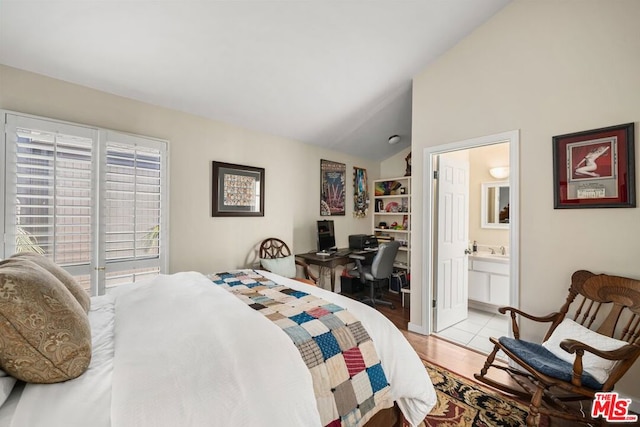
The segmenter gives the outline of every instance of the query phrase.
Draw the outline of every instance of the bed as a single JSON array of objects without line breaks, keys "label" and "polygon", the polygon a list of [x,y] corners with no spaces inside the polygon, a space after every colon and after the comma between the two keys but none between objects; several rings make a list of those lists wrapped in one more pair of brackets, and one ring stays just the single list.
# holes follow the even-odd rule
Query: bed
[{"label": "bed", "polygon": [[[87,369],[75,379],[49,384],[16,382],[0,409],[0,426],[15,427],[63,426],[72,427],[229,426],[283,426],[366,425],[384,408],[395,405],[409,424],[418,425],[436,403],[435,391],[419,358],[401,333],[389,320],[368,306],[334,293],[261,270],[240,270],[209,275],[193,272],[162,275],[143,283],[122,286],[107,295],[91,298],[88,319],[91,331],[91,359]],[[333,421],[326,408],[336,405],[325,400],[340,397],[323,395],[322,386],[329,387],[334,394],[341,388],[329,380],[309,367],[296,344],[296,334],[283,333],[286,324],[268,312],[269,303],[251,302],[239,290],[252,288],[243,284],[257,282],[264,289],[285,290],[292,300],[316,304],[316,310],[327,310],[347,323],[358,320],[370,337],[371,349],[362,352],[364,359],[378,357],[383,380],[380,387],[360,382],[346,395],[357,397],[356,410]],[[340,367],[325,366],[333,379]],[[308,330],[324,326],[314,318]],[[350,371],[349,383],[362,377]],[[366,400],[360,398],[373,390],[379,389]],[[338,412],[345,412],[338,401]]]}]

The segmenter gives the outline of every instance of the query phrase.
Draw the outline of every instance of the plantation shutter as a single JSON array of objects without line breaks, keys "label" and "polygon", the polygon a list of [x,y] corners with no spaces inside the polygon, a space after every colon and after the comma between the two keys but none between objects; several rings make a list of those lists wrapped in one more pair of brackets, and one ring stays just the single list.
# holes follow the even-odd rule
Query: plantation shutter
[{"label": "plantation shutter", "polygon": [[101,182],[103,182],[101,201],[103,201],[102,211],[104,231],[100,233],[104,240],[104,260],[100,264],[106,266],[105,281],[107,289],[119,284],[134,282],[159,273],[165,256],[161,243],[162,232],[165,228],[163,214],[166,210],[166,198],[164,194],[166,146],[164,142],[108,131],[105,140]]},{"label": "plantation shutter", "polygon": [[50,258],[71,273],[93,295],[105,294],[109,288],[122,284],[135,282],[164,271],[167,261],[166,241],[167,219],[167,142],[50,120],[6,113],[5,138],[6,151],[0,153],[0,165],[3,169],[6,185],[0,187],[0,211],[4,213],[3,229],[4,241],[0,251],[0,258],[22,251],[38,252]]},{"label": "plantation shutter", "polygon": [[95,148],[98,133],[95,129],[26,117],[8,115],[6,129],[6,149],[7,163],[5,193],[5,252],[7,256],[17,252],[36,252],[47,256],[79,277],[83,286],[89,291],[93,242],[92,218],[95,212],[95,200],[93,196],[95,161]]}]

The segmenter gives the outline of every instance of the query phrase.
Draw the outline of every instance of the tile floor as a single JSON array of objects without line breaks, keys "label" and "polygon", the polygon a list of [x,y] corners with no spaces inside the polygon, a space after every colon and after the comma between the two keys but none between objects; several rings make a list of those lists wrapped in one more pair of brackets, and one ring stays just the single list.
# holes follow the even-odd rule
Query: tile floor
[{"label": "tile floor", "polygon": [[[492,313],[470,308],[467,319],[435,334],[451,341],[479,351],[486,354],[490,353],[493,349],[493,346],[489,340],[489,337],[498,337],[508,335],[510,317],[496,313]],[[499,352],[497,357],[506,360],[505,353]]]}]

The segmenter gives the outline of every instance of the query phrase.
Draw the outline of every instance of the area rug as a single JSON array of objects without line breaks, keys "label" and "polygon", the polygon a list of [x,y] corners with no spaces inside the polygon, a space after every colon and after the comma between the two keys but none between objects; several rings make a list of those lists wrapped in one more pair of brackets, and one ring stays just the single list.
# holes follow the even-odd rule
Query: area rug
[{"label": "area rug", "polygon": [[[527,405],[508,398],[479,384],[439,367],[423,361],[435,388],[437,393],[438,402],[431,412],[419,427],[521,427],[526,425]],[[540,427],[549,425],[548,418],[544,415],[540,422]]]}]

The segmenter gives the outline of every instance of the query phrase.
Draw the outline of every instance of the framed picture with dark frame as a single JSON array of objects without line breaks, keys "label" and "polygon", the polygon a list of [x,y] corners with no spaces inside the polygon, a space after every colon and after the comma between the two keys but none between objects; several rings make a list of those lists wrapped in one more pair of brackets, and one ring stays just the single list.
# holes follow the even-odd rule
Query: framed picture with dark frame
[{"label": "framed picture with dark frame", "polygon": [[212,216],[217,217],[246,216],[264,216],[265,178],[265,169],[262,168],[212,161]]},{"label": "framed picture with dark frame", "polygon": [[357,218],[365,218],[367,215],[370,201],[369,198],[367,172],[365,168],[354,167],[354,210],[353,215]]},{"label": "framed picture with dark frame", "polygon": [[634,122],[603,128],[561,135],[553,137],[554,209],[572,208],[589,208],[636,207],[635,179]]},{"label": "framed picture with dark frame", "polygon": [[326,216],[345,215],[346,194],[345,190],[346,184],[346,164],[321,159],[321,187],[320,210],[320,216]]}]

